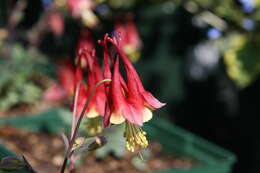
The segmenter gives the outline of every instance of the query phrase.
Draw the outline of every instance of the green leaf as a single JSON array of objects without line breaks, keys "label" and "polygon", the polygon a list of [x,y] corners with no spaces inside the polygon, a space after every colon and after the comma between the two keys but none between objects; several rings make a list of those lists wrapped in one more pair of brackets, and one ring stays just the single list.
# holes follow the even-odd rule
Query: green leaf
[{"label": "green leaf", "polygon": [[103,130],[105,131],[101,134],[107,139],[107,143],[101,148],[97,150],[96,151],[96,156],[99,158],[103,158],[109,154],[112,153],[116,156],[120,158],[122,158],[126,151],[125,148],[125,140],[123,136],[124,130],[124,125],[115,125],[117,126],[112,126]]}]

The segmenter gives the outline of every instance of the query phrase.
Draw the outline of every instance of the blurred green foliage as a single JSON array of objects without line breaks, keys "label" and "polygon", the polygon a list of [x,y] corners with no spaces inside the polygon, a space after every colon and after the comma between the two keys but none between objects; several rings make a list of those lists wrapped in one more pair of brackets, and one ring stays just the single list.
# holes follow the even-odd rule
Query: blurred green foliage
[{"label": "blurred green foliage", "polygon": [[244,87],[248,86],[251,82],[255,80],[256,78],[260,73],[260,62],[259,53],[258,53],[260,48],[259,45],[259,40],[250,41],[246,36],[247,35],[241,35],[235,34],[237,35],[232,35],[229,41],[230,46],[228,50],[227,49],[224,56],[224,60],[227,67],[227,71],[229,75],[235,82],[238,86],[243,88]]},{"label": "blurred green foliage", "polygon": [[40,78],[44,73],[46,76],[49,66],[49,65],[46,59],[41,58],[37,53],[32,50],[31,51],[24,49],[22,45],[17,44],[8,48],[6,47],[4,48],[9,49],[10,53],[8,56],[2,55],[0,57],[0,71],[1,75],[0,82],[0,110],[6,110],[18,105],[26,104],[27,105],[32,105],[36,103],[40,100],[44,85],[41,84]]},{"label": "blurred green foliage", "polygon": [[205,0],[191,0],[189,1],[182,1],[184,6],[194,17],[204,24],[204,26],[218,29],[221,33],[221,37],[217,39],[221,52],[223,56],[226,69],[228,75],[234,82],[239,88],[244,88],[248,86],[257,79],[260,73],[259,66],[260,61],[259,52],[259,33],[260,9],[260,0],[221,0],[217,1]]}]

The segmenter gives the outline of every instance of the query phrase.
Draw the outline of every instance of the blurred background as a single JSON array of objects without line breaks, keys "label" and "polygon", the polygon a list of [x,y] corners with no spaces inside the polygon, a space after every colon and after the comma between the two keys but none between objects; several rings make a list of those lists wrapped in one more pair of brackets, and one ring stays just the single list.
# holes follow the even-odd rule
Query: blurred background
[{"label": "blurred background", "polygon": [[[259,134],[260,94],[260,56],[260,24],[260,0],[254,0],[141,0],[45,0],[1,0],[0,5],[0,111],[4,116],[33,110],[42,110],[57,104],[62,100],[71,98],[71,72],[73,68],[69,63],[75,61],[75,53],[79,40],[91,38],[96,42],[106,33],[114,34],[115,26],[123,25],[127,26],[134,25],[131,31],[127,34],[136,39],[125,50],[137,68],[146,88],[168,106],[156,111],[155,116],[163,117],[184,128],[235,153],[239,159],[234,166],[233,173],[260,173],[260,138]],[[97,51],[97,55],[102,55],[101,51]],[[140,42],[136,46],[135,42]]]}]

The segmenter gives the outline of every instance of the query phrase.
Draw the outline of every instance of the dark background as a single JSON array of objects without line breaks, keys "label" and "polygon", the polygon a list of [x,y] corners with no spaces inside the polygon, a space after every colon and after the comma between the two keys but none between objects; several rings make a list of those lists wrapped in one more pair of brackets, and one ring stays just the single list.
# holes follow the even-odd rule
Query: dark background
[{"label": "dark background", "polygon": [[[259,70],[251,74],[251,81],[242,87],[236,83],[240,78],[234,79],[228,74],[229,67],[225,62],[225,52],[233,48],[228,46],[226,50],[222,50],[217,42],[223,45],[233,33],[245,36],[248,43],[258,44],[258,19],[255,17],[259,10],[257,4],[252,12],[244,11],[243,2],[230,0],[217,2],[201,1],[145,1],[134,2],[126,7],[124,5],[113,7],[106,1],[100,5],[106,5],[110,11],[109,16],[101,18],[102,26],[98,29],[88,28],[92,32],[94,39],[101,39],[104,33],[111,33],[113,29],[114,19],[122,14],[130,12],[134,14],[136,23],[143,42],[141,57],[136,66],[145,84],[146,88],[156,95],[162,102],[166,102],[167,106],[155,114],[169,119],[174,123],[199,135],[235,153],[238,159],[234,167],[234,173],[260,173],[260,139],[259,135],[260,93],[260,80],[258,76]],[[12,45],[19,43],[26,49],[31,46],[31,42],[24,35],[39,21],[42,14],[47,13],[43,1],[29,0],[23,13],[24,15],[14,28],[8,26],[8,18],[17,1],[1,0],[0,5],[0,20],[1,28],[6,28],[10,33],[4,44]],[[40,42],[35,47],[53,64],[64,56],[73,57],[77,42],[80,38],[79,30],[87,28],[67,14],[63,13],[65,17],[65,27],[64,32],[59,38],[49,31],[44,34]],[[194,18],[204,11],[210,11],[228,24],[227,28],[218,30],[221,34],[215,38],[209,35],[210,30],[217,29],[212,24],[204,22],[202,26],[194,23]],[[210,43],[211,48],[204,48],[200,55],[204,57],[211,56],[212,51],[219,48],[215,64],[208,66],[196,60],[195,50],[199,49],[197,45],[204,47]],[[237,57],[237,61],[243,64],[245,59],[252,64],[259,64],[260,58],[252,58],[259,50],[253,48],[247,53]],[[240,22],[246,18],[250,18],[255,24],[254,29],[244,29]],[[228,8],[227,2],[232,5],[233,10],[226,14],[220,14],[214,10],[218,7]],[[194,2],[198,6],[198,11],[193,13],[186,9],[187,2]],[[199,69],[199,71],[191,71],[192,68]],[[239,70],[245,70],[242,65]],[[99,15],[98,9],[94,12]]]}]

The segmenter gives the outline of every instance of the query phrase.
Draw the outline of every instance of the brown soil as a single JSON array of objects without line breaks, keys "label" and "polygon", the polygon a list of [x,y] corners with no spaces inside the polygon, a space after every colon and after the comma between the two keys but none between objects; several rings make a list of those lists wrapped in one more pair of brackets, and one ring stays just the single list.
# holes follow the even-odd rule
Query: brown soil
[{"label": "brown soil", "polygon": [[51,108],[59,107],[63,103],[53,102],[41,101],[36,104],[32,105],[25,105],[27,104],[18,105],[9,110],[3,111],[0,110],[0,118],[16,116],[18,115],[25,116],[30,116],[37,113],[42,112],[43,112],[50,109]]},{"label": "brown soil", "polygon": [[[39,173],[52,173],[57,172],[63,160],[63,155],[64,147],[61,137],[53,136],[45,134],[40,134],[28,132],[22,130],[18,130],[12,127],[5,127],[0,129],[0,137],[1,135],[0,143],[3,144],[13,151],[20,154],[25,156],[34,169]],[[119,159],[111,155],[108,156],[104,159],[96,159],[93,153],[84,158],[82,164],[78,166],[76,173],[86,173],[84,172],[93,173],[138,173],[142,172],[146,173],[155,170],[162,170],[173,167],[178,168],[182,168],[189,169],[197,163],[193,160],[188,158],[181,158],[172,156],[162,155],[161,152],[161,145],[157,143],[153,142],[149,147],[150,151],[152,152],[152,156],[148,160],[144,161],[147,163],[147,167],[141,171],[136,168],[132,163],[133,157],[139,156],[137,153],[133,153],[127,152],[123,159]]]}]

